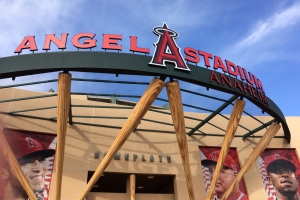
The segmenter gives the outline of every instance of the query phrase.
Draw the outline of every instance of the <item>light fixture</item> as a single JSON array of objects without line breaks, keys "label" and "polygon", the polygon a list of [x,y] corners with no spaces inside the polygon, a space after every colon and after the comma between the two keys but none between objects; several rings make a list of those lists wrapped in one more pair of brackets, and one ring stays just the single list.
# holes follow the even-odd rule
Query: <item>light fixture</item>
[{"label": "light fixture", "polygon": [[143,189],[143,186],[139,186],[136,188],[140,189]]},{"label": "light fixture", "polygon": [[95,185],[92,187],[97,188],[99,187],[99,185]]},{"label": "light fixture", "polygon": [[146,178],[151,179],[155,178],[153,177],[155,176],[151,176],[151,175]]}]

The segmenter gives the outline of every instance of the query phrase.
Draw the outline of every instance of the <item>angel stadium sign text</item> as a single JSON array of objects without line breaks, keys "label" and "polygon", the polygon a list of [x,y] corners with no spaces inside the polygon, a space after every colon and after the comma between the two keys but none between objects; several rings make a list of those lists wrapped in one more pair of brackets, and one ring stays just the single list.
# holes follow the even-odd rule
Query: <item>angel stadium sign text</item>
[{"label": "angel stadium sign text", "polygon": [[[174,40],[180,35],[177,32],[169,28],[165,22],[163,25],[153,28],[153,32],[158,36],[158,41],[154,43],[155,49],[150,62],[147,64],[150,66],[167,68],[166,63],[171,63],[175,65],[175,69],[181,71],[184,73],[192,73],[190,68],[187,63],[189,62],[195,64],[199,63],[202,58],[205,65],[208,69],[210,68],[209,82],[221,86],[228,87],[243,94],[250,96],[267,105],[269,105],[268,98],[266,97],[262,82],[253,74],[242,67],[228,60],[224,60],[220,57],[204,51],[190,47],[184,48],[184,58],[182,55],[179,48]],[[96,33],[89,33],[85,32],[74,35],[71,40],[73,46],[78,49],[92,49],[97,47]],[[122,51],[122,35],[118,34],[104,34],[101,38],[102,41],[101,48],[105,50],[113,50]],[[51,43],[57,46],[58,49],[66,49],[68,37],[69,33],[62,33],[60,38],[54,35],[56,34],[46,34],[42,50],[46,51],[50,50]],[[15,53],[20,54],[23,50],[28,49],[33,52],[38,50],[35,39],[35,36],[26,36],[21,42],[14,52]],[[139,47],[138,44],[137,36],[130,36],[130,46],[129,51],[146,54],[144,55],[150,54],[150,48],[146,47]],[[221,71],[221,73],[217,73],[217,69]]]}]

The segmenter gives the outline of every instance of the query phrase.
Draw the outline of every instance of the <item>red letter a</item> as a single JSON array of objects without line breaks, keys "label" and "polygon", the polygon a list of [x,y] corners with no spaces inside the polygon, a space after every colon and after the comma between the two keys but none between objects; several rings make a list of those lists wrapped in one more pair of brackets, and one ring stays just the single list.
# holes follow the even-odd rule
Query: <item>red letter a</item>
[{"label": "red letter a", "polygon": [[162,66],[166,67],[165,62],[171,62],[175,63],[175,68],[178,69],[190,71],[183,59],[182,55],[180,53],[180,49],[176,44],[174,40],[178,35],[174,30],[169,29],[165,23],[164,23],[163,27],[155,27],[153,30],[155,34],[159,36],[158,41],[159,42],[155,43],[156,48],[151,61],[149,64],[161,66]]},{"label": "red letter a", "polygon": [[36,51],[38,50],[36,46],[35,39],[34,40],[35,36],[26,36],[15,51],[13,52],[16,53],[21,53],[23,49],[30,49],[30,51]]}]

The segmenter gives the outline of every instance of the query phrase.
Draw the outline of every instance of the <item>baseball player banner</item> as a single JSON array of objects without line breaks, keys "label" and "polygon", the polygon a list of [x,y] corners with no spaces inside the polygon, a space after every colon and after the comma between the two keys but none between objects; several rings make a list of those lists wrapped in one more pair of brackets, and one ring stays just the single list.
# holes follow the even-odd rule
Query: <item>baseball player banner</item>
[{"label": "baseball player banner", "polygon": [[[237,174],[240,169],[240,167],[237,155],[235,148],[230,148],[228,153],[226,157],[218,179],[215,188],[213,200],[217,200],[221,198],[224,192],[228,189],[235,178]],[[206,195],[209,191],[210,185],[220,153],[221,148],[217,147],[199,147],[200,151],[200,156],[204,181]],[[234,189],[228,198],[228,200],[248,200],[248,197],[245,185],[242,179],[239,184]]]},{"label": "baseball player banner", "polygon": [[269,200],[300,200],[299,193],[299,189],[300,167],[298,158],[295,149],[266,149],[260,156],[257,161],[265,188],[266,193]]},{"label": "baseball player banner", "polygon": [[[3,133],[23,172],[25,177],[39,200],[48,200],[48,197],[52,175],[56,145],[56,135],[32,132],[28,131],[9,129],[4,129]],[[0,153],[0,200],[10,200],[14,199],[23,200],[28,200],[28,196],[15,175],[12,173],[12,169],[9,165],[1,152]]]}]

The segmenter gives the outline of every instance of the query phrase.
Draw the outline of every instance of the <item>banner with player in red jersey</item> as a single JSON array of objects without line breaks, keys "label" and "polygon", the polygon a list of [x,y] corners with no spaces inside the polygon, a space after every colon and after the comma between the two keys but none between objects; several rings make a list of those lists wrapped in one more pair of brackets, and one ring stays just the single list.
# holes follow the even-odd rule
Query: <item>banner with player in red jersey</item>
[{"label": "banner with player in red jersey", "polygon": [[[3,133],[24,174],[25,177],[39,200],[48,200],[53,168],[56,145],[56,135],[19,130],[9,129],[4,128]],[[2,152],[0,152],[0,172],[1,176],[0,185],[0,199],[22,199],[27,200],[28,196],[15,175],[12,169],[9,165]]]},{"label": "banner with player in red jersey", "polygon": [[300,167],[298,158],[295,149],[266,149],[260,156],[257,161],[263,181],[265,188],[267,194],[268,200],[279,200],[283,199],[290,200],[288,199],[295,200],[300,200],[299,192],[300,192],[299,182],[300,174]]},{"label": "banner with player in red jersey", "polygon": [[[235,148],[230,148],[228,153],[225,159],[224,164],[221,170],[220,175],[215,187],[215,194],[213,200],[218,200],[229,187],[235,178],[237,174],[240,169],[240,167],[237,155]],[[215,169],[219,156],[221,148],[219,147],[199,147],[200,151],[200,156],[205,187],[206,193],[208,193],[210,185]],[[227,199],[234,200],[248,200],[246,188],[243,179],[233,191]]]}]

